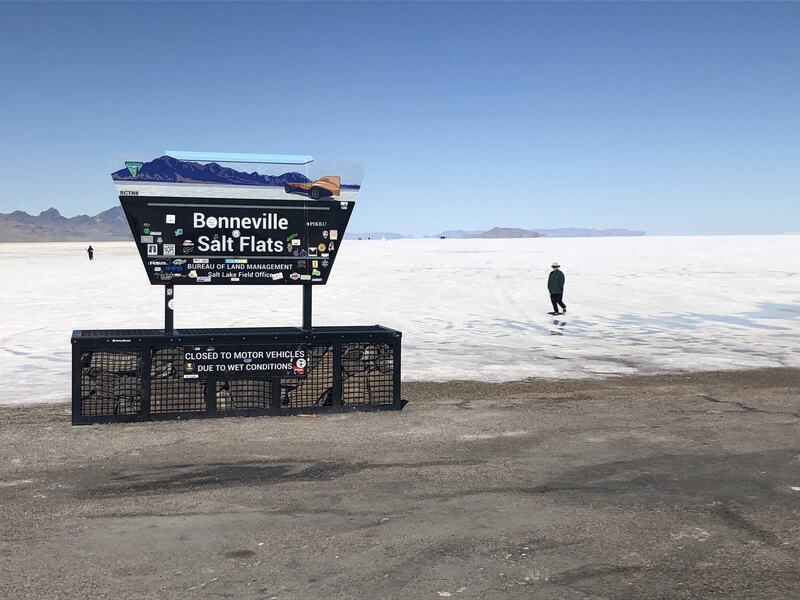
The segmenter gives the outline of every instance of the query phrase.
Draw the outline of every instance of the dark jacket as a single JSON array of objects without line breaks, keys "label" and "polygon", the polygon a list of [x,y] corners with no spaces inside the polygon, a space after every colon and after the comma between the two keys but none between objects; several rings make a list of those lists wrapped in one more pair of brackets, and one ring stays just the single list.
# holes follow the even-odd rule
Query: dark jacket
[{"label": "dark jacket", "polygon": [[563,273],[559,270],[554,270],[549,274],[548,283],[548,289],[551,294],[563,294],[564,289],[565,277]]}]

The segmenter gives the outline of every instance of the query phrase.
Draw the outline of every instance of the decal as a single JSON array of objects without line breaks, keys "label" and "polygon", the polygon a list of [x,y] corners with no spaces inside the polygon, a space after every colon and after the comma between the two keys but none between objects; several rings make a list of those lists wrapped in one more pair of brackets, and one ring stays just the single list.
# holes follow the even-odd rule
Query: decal
[{"label": "decal", "polygon": [[143,163],[138,161],[125,161],[125,165],[129,173],[133,178],[137,177],[140,171],[143,166]]}]

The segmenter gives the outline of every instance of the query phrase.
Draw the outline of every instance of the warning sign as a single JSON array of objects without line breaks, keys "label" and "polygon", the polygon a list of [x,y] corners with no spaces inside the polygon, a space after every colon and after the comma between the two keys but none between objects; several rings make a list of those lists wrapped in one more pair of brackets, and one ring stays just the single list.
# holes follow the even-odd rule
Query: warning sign
[{"label": "warning sign", "polygon": [[237,377],[252,378],[302,376],[306,375],[308,355],[307,348],[296,346],[184,346],[183,378],[200,378],[211,376],[228,378]]}]

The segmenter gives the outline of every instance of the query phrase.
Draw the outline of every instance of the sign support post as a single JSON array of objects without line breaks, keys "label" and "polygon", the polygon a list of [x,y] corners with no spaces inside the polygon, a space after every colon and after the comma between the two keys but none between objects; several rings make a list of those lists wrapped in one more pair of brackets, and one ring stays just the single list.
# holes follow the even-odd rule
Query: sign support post
[{"label": "sign support post", "polygon": [[312,328],[312,284],[303,284],[303,324],[302,326],[303,330],[310,331]]},{"label": "sign support post", "polygon": [[174,312],[173,308],[174,304],[173,300],[174,296],[174,289],[173,285],[165,285],[165,324],[164,329],[167,334],[172,334],[174,330]]}]

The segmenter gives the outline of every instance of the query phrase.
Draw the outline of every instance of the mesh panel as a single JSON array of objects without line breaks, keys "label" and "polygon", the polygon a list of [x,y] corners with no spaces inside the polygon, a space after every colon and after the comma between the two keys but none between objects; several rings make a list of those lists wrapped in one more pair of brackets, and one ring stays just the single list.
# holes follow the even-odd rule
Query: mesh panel
[{"label": "mesh panel", "polygon": [[393,404],[393,378],[394,356],[392,346],[384,343],[344,343],[342,347],[342,401],[344,405],[387,404]]},{"label": "mesh panel", "polygon": [[81,378],[80,383],[81,413],[84,416],[131,415],[139,414],[141,410],[142,390],[139,374],[141,369],[141,356],[139,352],[123,351],[89,351],[81,354]]},{"label": "mesh panel", "polygon": [[226,380],[217,382],[216,397],[217,412],[221,412],[252,409],[269,409],[272,395],[271,390],[271,380]]},{"label": "mesh panel", "polygon": [[[342,405],[354,407],[393,406],[395,367],[399,368],[393,342],[350,342],[340,339],[335,342],[300,342],[307,350],[307,365],[304,377],[284,377],[247,375],[248,379],[210,377],[185,379],[183,345],[158,348],[159,343],[177,344],[177,341],[155,340],[151,343],[144,341],[142,350],[108,348],[82,351],[74,357],[81,362],[74,372],[80,379],[80,417],[104,417],[108,421],[118,416],[120,421],[131,415],[140,415],[148,391],[141,385],[147,374],[143,370],[149,351],[150,364],[150,410],[151,414],[178,418],[182,414],[207,413],[206,397],[213,393],[218,413],[232,415],[239,411],[269,411],[276,403],[285,408],[315,411],[333,406],[334,354],[340,357],[341,397]],[[354,334],[349,339],[366,339]]]},{"label": "mesh panel", "polygon": [[151,380],[150,392],[151,398],[151,413],[194,412],[203,412],[207,409],[204,397],[205,382],[195,379],[183,379],[183,347],[156,350],[152,351]]},{"label": "mesh panel", "polygon": [[281,404],[286,407],[298,408],[320,406],[326,406],[332,404],[333,372],[333,346],[312,346],[310,350],[310,355],[305,379],[281,378]]}]

